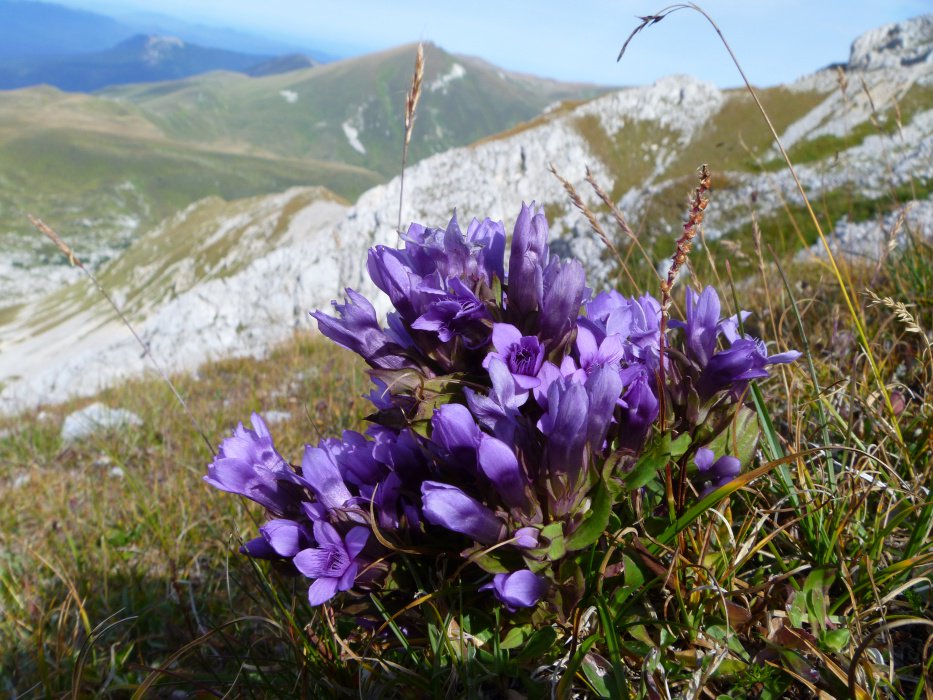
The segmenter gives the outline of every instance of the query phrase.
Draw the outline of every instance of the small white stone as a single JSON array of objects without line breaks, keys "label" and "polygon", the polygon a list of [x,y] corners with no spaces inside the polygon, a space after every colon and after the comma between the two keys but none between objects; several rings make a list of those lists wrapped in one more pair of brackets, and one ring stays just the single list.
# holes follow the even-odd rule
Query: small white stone
[{"label": "small white stone", "polygon": [[142,420],[135,414],[124,409],[113,409],[101,403],[97,402],[71,414],[64,420],[61,432],[61,439],[66,444],[74,442],[111,429],[129,426],[142,426]]}]

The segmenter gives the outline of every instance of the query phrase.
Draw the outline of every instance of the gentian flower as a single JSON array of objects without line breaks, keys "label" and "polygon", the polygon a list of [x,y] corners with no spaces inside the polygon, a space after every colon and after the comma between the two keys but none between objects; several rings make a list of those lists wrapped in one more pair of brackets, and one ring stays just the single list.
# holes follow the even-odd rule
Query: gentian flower
[{"label": "gentian flower", "polygon": [[540,307],[540,337],[549,350],[558,346],[575,326],[577,316],[586,293],[585,280],[585,272],[579,261],[573,260],[562,262],[556,258],[552,258],[543,273],[543,292]]},{"label": "gentian flower", "polygon": [[[322,447],[306,446],[302,462],[302,475],[309,489],[313,491],[322,505],[329,511],[342,509],[349,504],[352,496],[346,485],[343,475],[335,462],[331,453]],[[327,445],[322,441],[321,445]]]},{"label": "gentian flower", "polygon": [[540,385],[540,380],[537,376],[543,364],[545,353],[544,347],[536,336],[523,336],[520,330],[511,324],[497,323],[493,325],[492,340],[495,351],[488,354],[483,362],[483,366],[488,368],[492,360],[497,359],[504,363],[512,376],[518,395]]},{"label": "gentian flower", "polygon": [[800,357],[801,353],[797,351],[790,351],[768,357],[766,345],[761,341],[747,337],[737,339],[728,349],[714,354],[701,374],[697,386],[700,396],[705,399],[709,398],[718,391],[729,388],[738,394],[742,391],[746,382],[753,379],[768,377],[768,372],[765,367],[772,364],[784,364],[792,362]]},{"label": "gentian flower", "polygon": [[686,291],[686,323],[674,320],[670,322],[671,327],[680,327],[685,329],[687,354],[700,368],[705,368],[714,353],[720,328],[720,301],[714,288],[707,286],[698,297],[690,286]]},{"label": "gentian flower", "polygon": [[527,508],[528,500],[525,489],[527,481],[512,448],[501,440],[483,433],[478,452],[478,460],[482,471],[493,484],[507,505],[514,508]]},{"label": "gentian flower", "polygon": [[601,367],[612,367],[618,371],[620,361],[624,358],[625,350],[621,336],[615,333],[606,335],[598,345],[596,337],[591,329],[584,325],[578,325],[577,334],[575,344],[579,358],[580,372],[580,380],[585,382],[585,377],[595,369]]},{"label": "gentian flower", "polygon": [[498,542],[504,530],[504,525],[488,508],[456,487],[446,484],[426,480],[421,486],[424,518],[430,523],[467,536],[482,544],[493,544]]},{"label": "gentian flower", "polygon": [[325,521],[314,522],[314,537],[319,546],[302,550],[295,555],[293,561],[296,568],[306,577],[315,579],[309,589],[309,602],[313,607],[326,602],[335,596],[337,592],[349,590],[355,581],[359,568],[358,557],[364,548],[369,537],[369,530],[363,527],[353,527],[343,539],[331,524]]},{"label": "gentian flower", "polygon": [[340,318],[333,318],[318,310],[309,314],[318,321],[318,326],[321,333],[339,345],[360,355],[372,366],[385,369],[396,369],[413,366],[412,361],[403,355],[403,347],[391,341],[377,321],[374,307],[366,298],[347,287],[348,298],[343,306],[334,301],[332,303]]},{"label": "gentian flower", "polygon": [[468,287],[457,277],[447,280],[450,292],[428,306],[426,311],[412,323],[412,328],[436,332],[440,340],[445,343],[458,336],[463,337],[470,348],[478,347],[485,343],[488,338],[488,331],[483,324],[484,320],[490,319],[490,315],[484,305]]},{"label": "gentian flower", "polygon": [[508,275],[508,308],[513,317],[525,317],[538,309],[544,294],[544,268],[548,261],[549,254],[547,245],[548,227],[543,212],[535,212],[535,205],[533,201],[530,206],[523,203],[521,211],[515,224],[511,245]]},{"label": "gentian flower", "polygon": [[694,461],[700,475],[707,483],[700,494],[701,498],[734,479],[740,473],[741,465],[738,459],[733,456],[725,455],[714,461],[714,452],[706,447],[702,447],[697,450]]},{"label": "gentian flower", "polygon": [[450,464],[460,466],[466,466],[472,469],[476,467],[476,452],[483,434],[479,428],[467,407],[460,404],[445,404],[436,409],[431,421],[432,427],[431,439],[440,449],[442,457]]},{"label": "gentian flower", "polygon": [[524,569],[511,573],[502,573],[494,575],[492,582],[481,587],[480,590],[493,590],[498,600],[504,604],[509,611],[513,612],[519,608],[530,608],[535,606],[543,595],[547,588],[547,583],[545,579],[529,570]]},{"label": "gentian flower", "polygon": [[260,529],[261,536],[246,543],[240,550],[254,558],[266,559],[294,557],[299,551],[313,545],[311,534],[304,525],[290,519],[274,519],[265,523]]},{"label": "gentian flower", "polygon": [[654,389],[655,378],[643,365],[633,365],[621,371],[620,376],[626,389],[620,401],[622,408],[618,433],[620,446],[636,450],[642,447],[649,431],[659,415],[659,402]]},{"label": "gentian flower", "polygon": [[463,389],[469,409],[480,425],[492,431],[495,436],[506,442],[511,443],[518,428],[518,410],[527,400],[528,392],[516,392],[514,379],[505,363],[499,358],[491,358],[488,364],[488,371],[493,388],[486,397],[467,387]]},{"label": "gentian flower", "polygon": [[241,422],[234,431],[233,436],[222,442],[204,480],[209,484],[221,490],[242,495],[258,503],[274,514],[281,516],[297,512],[302,496],[300,479],[275,449],[272,438],[264,421],[257,413],[253,413],[251,419],[253,430],[246,429]]}]

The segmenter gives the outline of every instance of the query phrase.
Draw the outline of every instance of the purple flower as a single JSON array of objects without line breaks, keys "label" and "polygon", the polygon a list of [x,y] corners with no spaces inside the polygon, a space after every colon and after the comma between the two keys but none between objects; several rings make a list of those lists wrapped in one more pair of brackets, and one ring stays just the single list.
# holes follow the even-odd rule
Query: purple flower
[{"label": "purple flower", "polygon": [[310,547],[313,543],[311,535],[303,524],[288,519],[272,519],[259,528],[262,536],[248,542],[242,547],[241,551],[255,558],[267,559],[276,558],[292,558],[301,550]]},{"label": "purple flower", "polygon": [[537,310],[543,297],[544,289],[544,268],[548,261],[548,248],[546,244],[548,233],[547,221],[542,211],[535,214],[535,205],[533,201],[530,206],[523,203],[522,208],[514,228],[509,261],[508,280],[508,304],[510,312],[515,316],[523,317]]},{"label": "purple flower", "polygon": [[698,364],[701,368],[706,366],[713,355],[718,337],[721,305],[717,294],[713,287],[707,286],[698,297],[692,289],[688,287],[686,291],[686,323],[671,322],[672,327],[685,327],[687,352],[688,356]]},{"label": "purple flower", "polygon": [[707,484],[701,492],[700,497],[704,496],[731,481],[740,473],[741,467],[740,461],[734,456],[725,455],[714,461],[714,452],[706,447],[702,447],[697,450],[694,461],[700,475]]},{"label": "purple flower", "polygon": [[617,334],[606,335],[598,345],[596,337],[590,328],[581,324],[578,328],[577,337],[575,342],[579,358],[581,380],[585,380],[585,376],[589,374],[595,369],[601,367],[611,367],[618,370],[619,364],[625,353],[621,336]]},{"label": "purple flower", "polygon": [[341,318],[333,318],[318,310],[309,314],[316,319],[321,333],[339,345],[362,356],[371,366],[386,369],[396,369],[412,366],[412,362],[402,354],[404,348],[391,341],[379,324],[372,304],[364,297],[347,287],[348,300],[342,306],[335,301],[331,302]]},{"label": "purple flower", "polygon": [[404,321],[411,323],[422,313],[426,302],[424,293],[419,290],[423,282],[422,278],[411,270],[406,252],[383,246],[377,246],[369,250],[367,268],[371,279],[376,286],[386,294]]},{"label": "purple flower", "polygon": [[620,446],[636,450],[642,447],[652,424],[657,420],[659,413],[659,402],[654,389],[655,378],[644,366],[632,365],[621,372],[620,376],[625,386],[625,391],[620,402],[622,408],[618,433]]},{"label": "purple flower", "polygon": [[321,442],[321,446],[326,451],[337,466],[344,481],[357,486],[372,485],[378,482],[385,474],[386,470],[384,466],[377,461],[373,455],[374,443],[355,431],[345,430],[341,440],[329,439]]},{"label": "purple flower", "polygon": [[473,417],[467,407],[460,404],[445,404],[436,409],[432,418],[432,431],[431,438],[434,443],[441,448],[442,457],[451,464],[460,467],[474,468],[476,464],[476,453],[482,434]]},{"label": "purple flower", "polygon": [[480,590],[493,589],[497,599],[505,605],[507,609],[513,612],[517,609],[534,607],[542,597],[547,588],[547,583],[545,579],[529,570],[525,569],[510,573],[501,573],[494,576],[492,582],[481,587]]},{"label": "purple flower", "polygon": [[507,505],[514,508],[527,508],[528,500],[525,489],[527,481],[512,448],[499,439],[483,434],[479,447],[478,454],[479,465],[486,476],[493,484]]},{"label": "purple flower", "polygon": [[540,384],[540,379],[536,376],[541,369],[545,357],[544,347],[536,336],[523,336],[518,328],[510,324],[498,323],[493,325],[492,340],[495,350],[487,355],[482,364],[487,368],[493,359],[498,359],[505,363],[517,388],[526,392]]},{"label": "purple flower", "polygon": [[536,527],[522,527],[511,534],[515,541],[515,546],[525,549],[533,549],[539,546],[539,531]]},{"label": "purple flower", "polygon": [[309,602],[313,607],[329,601],[339,591],[349,590],[355,581],[359,568],[358,557],[369,538],[369,531],[363,527],[353,527],[343,539],[331,524],[325,521],[316,521],[314,525],[314,535],[319,547],[304,549],[296,554],[293,561],[297,569],[306,577],[315,579],[309,589]]},{"label": "purple flower", "polygon": [[488,338],[488,331],[483,322],[491,317],[484,305],[468,287],[458,278],[449,278],[448,283],[450,293],[429,305],[424,313],[412,323],[412,328],[436,332],[441,341],[445,343],[458,336],[464,337],[468,347],[478,347],[485,343]]},{"label": "purple flower", "polygon": [[554,257],[543,271],[543,291],[540,318],[540,334],[542,341],[550,349],[557,347],[574,327],[586,291],[585,282],[585,272],[581,264],[576,259],[563,262]]},{"label": "purple flower", "polygon": [[[348,503],[353,498],[346,485],[342,474],[329,451],[320,447],[306,446],[302,462],[302,475],[308,486],[328,511],[343,509]],[[322,445],[326,444],[323,440]]]},{"label": "purple flower", "polygon": [[731,389],[736,392],[741,392],[744,388],[745,383],[752,379],[767,377],[769,373],[764,367],[773,364],[783,364],[793,362],[802,355],[797,351],[790,351],[768,357],[766,345],[761,341],[746,337],[737,339],[729,349],[716,353],[703,370],[698,381],[697,389],[702,398],[707,399],[720,390]]},{"label": "purple flower", "polygon": [[585,385],[588,402],[587,412],[588,416],[588,423],[586,429],[586,441],[592,451],[601,451],[623,387],[623,381],[616,369],[609,367],[595,367],[587,379]]},{"label": "purple flower", "polygon": [[456,487],[446,484],[426,480],[421,486],[424,518],[430,523],[467,536],[474,540],[483,544],[493,544],[499,541],[504,530],[504,525],[488,508]]},{"label": "purple flower", "polygon": [[478,264],[478,270],[485,275],[485,281],[490,285],[494,276],[501,281],[505,280],[504,271],[505,231],[501,221],[495,222],[487,218],[480,222],[474,218],[468,228],[467,238],[476,251],[474,254]]},{"label": "purple flower", "polygon": [[576,381],[581,382],[585,381],[585,373],[580,373],[572,357],[568,355],[563,358],[559,367],[550,362],[544,362],[538,376],[541,382],[533,391],[535,399],[539,406],[546,411],[548,410],[547,396],[551,385],[557,380],[563,377],[569,377]]},{"label": "purple flower", "polygon": [[234,431],[233,436],[223,441],[214,460],[209,466],[204,481],[221,490],[242,495],[260,504],[272,513],[281,516],[297,512],[302,498],[301,481],[275,449],[270,433],[262,418],[254,412],[251,417],[253,430],[246,429],[241,422]]},{"label": "purple flower", "polygon": [[527,392],[516,392],[513,377],[504,361],[495,357],[490,359],[487,369],[492,383],[492,389],[487,397],[467,387],[464,391],[470,411],[481,425],[492,431],[495,436],[511,444],[518,428],[518,409],[527,401]]},{"label": "purple flower", "polygon": [[568,378],[561,378],[551,384],[547,395],[548,410],[538,421],[538,428],[548,438],[545,455],[550,495],[553,499],[550,505],[552,515],[562,517],[572,510],[583,472],[586,445],[589,402],[585,386]]}]

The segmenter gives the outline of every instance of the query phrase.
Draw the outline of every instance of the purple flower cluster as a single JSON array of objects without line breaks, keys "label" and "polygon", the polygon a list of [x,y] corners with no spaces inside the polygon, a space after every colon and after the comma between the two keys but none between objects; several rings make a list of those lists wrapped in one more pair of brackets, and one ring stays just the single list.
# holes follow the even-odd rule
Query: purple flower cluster
[{"label": "purple flower cluster", "polygon": [[[299,469],[291,466],[278,454],[263,420],[254,414],[252,431],[240,425],[223,444],[205,479],[213,486],[258,501],[272,516],[242,551],[254,557],[288,561],[310,581],[309,601],[316,606],[343,592],[362,592],[383,588],[396,570],[393,551],[425,553],[426,560],[469,558],[476,575],[474,592],[490,591],[506,609],[515,612],[562,599],[561,562],[575,549],[592,542],[581,535],[602,490],[626,498],[620,486],[657,430],[660,407],[666,404],[673,431],[697,433],[698,417],[737,406],[747,381],[767,376],[767,365],[793,361],[799,353],[768,355],[763,343],[740,333],[740,317],[721,318],[719,300],[713,288],[687,293],[686,320],[661,339],[661,305],[651,297],[627,298],[614,291],[591,294],[578,261],[562,261],[548,250],[546,217],[532,205],[523,205],[513,232],[506,276],[506,233],[501,222],[474,220],[464,234],[454,217],[445,230],[412,224],[399,249],[378,246],[369,252],[368,274],[395,307],[383,328],[370,301],[349,288],[344,304],[333,303],[338,317],[313,312],[323,335],[365,358],[375,387],[370,398],[376,410],[365,433],[350,431],[306,449]],[[692,458],[697,492],[707,493],[737,476],[740,460],[698,445],[684,459]],[[665,387],[658,387],[660,362],[665,362]]]}]

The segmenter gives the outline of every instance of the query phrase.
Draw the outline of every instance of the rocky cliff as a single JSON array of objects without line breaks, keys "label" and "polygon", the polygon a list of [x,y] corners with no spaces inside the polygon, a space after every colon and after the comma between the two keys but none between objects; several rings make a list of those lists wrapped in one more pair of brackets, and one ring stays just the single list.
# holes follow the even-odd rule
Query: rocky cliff
[{"label": "rocky cliff", "polygon": [[[617,268],[548,170],[550,164],[573,183],[612,234],[612,220],[583,180],[587,166],[637,229],[652,260],[640,264],[648,270],[668,255],[697,166],[706,161],[714,171],[714,189],[705,232],[709,245],[739,261],[749,248],[750,214],[755,209],[764,235],[785,252],[805,253],[816,233],[806,229],[793,236],[786,216],[801,205],[800,197],[746,91],[725,91],[691,77],[668,77],[651,86],[622,90],[582,104],[562,104],[507,133],[425,159],[406,172],[403,220],[444,226],[455,209],[462,223],[483,215],[504,220],[509,231],[522,201],[535,200],[546,208],[560,250],[584,260],[598,284],[616,280]],[[307,310],[325,308],[349,286],[378,297],[365,278],[365,250],[374,243],[395,244],[400,182],[398,178],[365,192],[352,207],[342,204],[323,190],[295,189],[280,195],[228,202],[209,200],[195,204],[151,232],[102,270],[104,282],[128,309],[154,355],[173,369],[191,369],[207,359],[235,354],[262,354],[296,329],[312,329]],[[854,42],[848,64],[809,75],[792,84],[759,91],[811,197],[820,204],[828,231],[836,230],[835,243],[858,254],[873,256],[900,218],[917,231],[931,226],[933,179],[933,17],[924,17],[871,31]],[[0,407],[7,410],[93,391],[145,369],[138,347],[81,281],[19,309],[13,318],[0,319]]]}]

